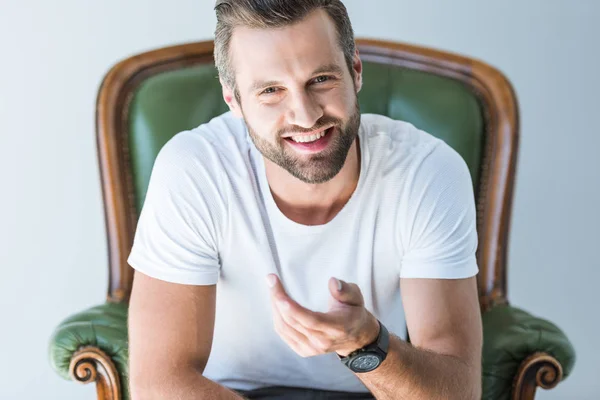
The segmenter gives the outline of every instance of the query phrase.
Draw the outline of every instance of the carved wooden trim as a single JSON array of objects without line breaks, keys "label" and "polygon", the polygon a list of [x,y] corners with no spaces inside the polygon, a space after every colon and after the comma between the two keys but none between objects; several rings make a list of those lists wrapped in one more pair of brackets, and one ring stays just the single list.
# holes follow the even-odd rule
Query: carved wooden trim
[{"label": "carved wooden trim", "polygon": [[80,348],[73,356],[69,368],[70,375],[73,380],[85,384],[96,382],[97,396],[98,400],[121,400],[122,393],[119,375],[114,363],[108,355],[98,348],[91,346]]},{"label": "carved wooden trim", "polygon": [[[479,267],[478,284],[481,308],[485,311],[494,305],[506,303],[506,258],[519,128],[517,101],[509,81],[496,69],[480,61],[446,52],[399,43],[360,39],[356,41],[363,60],[395,65],[445,76],[460,81],[476,94],[484,110],[486,132],[482,157],[477,207],[477,227],[480,243],[477,254]],[[128,301],[133,281],[133,271],[126,262],[133,240],[137,218],[128,149],[128,106],[135,91],[143,80],[157,73],[189,66],[213,62],[213,41],[207,41],[164,48],[135,56],[122,61],[111,69],[104,80],[98,95],[97,108],[97,137],[107,230],[110,267],[108,301]]]},{"label": "carved wooden trim", "polygon": [[539,352],[532,355],[522,362],[513,383],[513,389],[512,400],[530,400],[534,399],[535,393],[538,386],[544,389],[552,389],[563,379],[563,372],[561,364],[553,357],[546,353]]}]

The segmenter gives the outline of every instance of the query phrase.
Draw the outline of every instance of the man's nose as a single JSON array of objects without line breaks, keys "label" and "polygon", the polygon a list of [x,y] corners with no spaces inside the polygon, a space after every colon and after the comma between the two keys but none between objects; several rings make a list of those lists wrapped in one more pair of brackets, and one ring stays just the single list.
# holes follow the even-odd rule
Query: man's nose
[{"label": "man's nose", "polygon": [[288,124],[295,125],[305,128],[312,128],[320,118],[324,115],[322,107],[319,104],[309,93],[302,91],[293,95],[288,114]]}]

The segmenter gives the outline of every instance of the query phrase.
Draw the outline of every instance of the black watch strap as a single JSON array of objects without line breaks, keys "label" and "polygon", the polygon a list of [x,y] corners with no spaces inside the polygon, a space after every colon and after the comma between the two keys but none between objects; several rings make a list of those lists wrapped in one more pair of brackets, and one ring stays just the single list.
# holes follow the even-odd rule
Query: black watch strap
[{"label": "black watch strap", "polygon": [[362,354],[369,353],[374,353],[378,354],[382,363],[387,356],[388,351],[389,347],[389,333],[386,327],[378,320],[380,328],[379,333],[375,341],[368,345],[362,348],[357,350],[345,357],[339,356],[338,354],[339,359],[347,366],[350,367],[351,361]]},{"label": "black watch strap", "polygon": [[386,357],[388,352],[389,346],[389,333],[386,327],[379,321],[378,320],[380,327],[380,332],[377,339],[375,343],[379,347],[380,351],[381,349],[384,353]]}]

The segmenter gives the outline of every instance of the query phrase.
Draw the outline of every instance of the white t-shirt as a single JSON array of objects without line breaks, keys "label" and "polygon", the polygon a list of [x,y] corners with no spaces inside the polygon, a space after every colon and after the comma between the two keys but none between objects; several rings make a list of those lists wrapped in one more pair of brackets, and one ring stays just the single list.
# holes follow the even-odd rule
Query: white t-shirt
[{"label": "white t-shirt", "polygon": [[406,327],[399,286],[399,278],[464,278],[474,276],[478,271],[475,255],[477,245],[476,216],[472,183],[468,168],[460,155],[442,141],[408,123],[370,114],[363,114],[360,129],[361,168],[358,186],[346,205],[329,223],[317,226],[301,225],[289,219],[278,209],[268,186],[263,158],[250,139],[243,121],[227,113],[195,129],[177,134],[161,150],[155,162],[129,260],[132,267],[152,277],[175,283],[195,285],[217,285],[216,317],[212,349],[204,374],[207,378],[234,389],[249,390],[266,386],[291,386],[366,393],[366,386],[332,354],[302,358],[286,345],[274,330],[266,274],[275,272],[281,279],[289,295],[301,305],[314,311],[326,312],[329,298],[328,279],[333,276],[360,285],[367,308],[393,333],[404,339]]}]

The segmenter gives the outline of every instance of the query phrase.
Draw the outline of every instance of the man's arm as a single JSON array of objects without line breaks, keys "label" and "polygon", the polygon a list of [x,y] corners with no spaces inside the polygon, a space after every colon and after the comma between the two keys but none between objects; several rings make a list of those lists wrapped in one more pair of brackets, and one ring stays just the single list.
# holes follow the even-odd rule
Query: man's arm
[{"label": "man's arm", "polygon": [[[401,279],[400,283],[407,324],[411,339],[412,345],[392,336],[386,360],[374,371],[356,374],[379,400],[398,399],[455,399],[464,400],[479,399],[481,395],[481,368],[482,330],[475,278],[449,280],[439,279]],[[344,356],[373,342],[378,335],[379,325],[375,317],[365,309],[364,302],[360,289],[356,284],[330,279],[329,288],[332,295],[329,311],[325,313],[313,312],[301,306],[288,296],[276,275],[268,275],[271,291],[275,329],[286,343],[303,358],[335,351]]]},{"label": "man's arm", "polygon": [[243,398],[228,389],[209,380],[202,375],[210,354],[214,328],[216,285],[200,286],[175,284],[152,278],[136,271],[129,308],[129,337],[130,389],[133,400],[142,399],[209,399],[230,400]]},{"label": "man's arm", "polygon": [[433,279],[401,279],[401,291],[408,329],[412,345],[394,336],[390,336],[390,344],[387,359],[374,371],[357,375],[378,400],[397,399],[481,399],[481,368],[482,330],[475,278],[455,280]]}]

